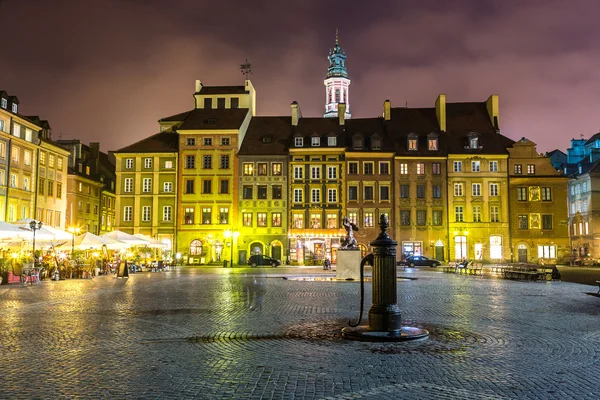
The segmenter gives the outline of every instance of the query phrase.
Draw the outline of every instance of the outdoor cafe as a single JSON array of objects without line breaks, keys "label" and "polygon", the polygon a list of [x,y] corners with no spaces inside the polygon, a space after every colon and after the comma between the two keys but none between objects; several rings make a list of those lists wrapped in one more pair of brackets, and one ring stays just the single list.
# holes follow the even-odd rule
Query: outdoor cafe
[{"label": "outdoor cafe", "polygon": [[134,270],[156,270],[172,264],[171,253],[168,244],[140,234],[132,235],[118,230],[99,236],[89,232],[84,232],[77,228],[70,228],[66,231],[45,225],[33,219],[23,219],[14,223],[0,222],[0,284],[39,284],[42,279],[51,279],[55,280],[81,278],[93,278],[94,276],[114,273],[118,264],[125,260]]}]

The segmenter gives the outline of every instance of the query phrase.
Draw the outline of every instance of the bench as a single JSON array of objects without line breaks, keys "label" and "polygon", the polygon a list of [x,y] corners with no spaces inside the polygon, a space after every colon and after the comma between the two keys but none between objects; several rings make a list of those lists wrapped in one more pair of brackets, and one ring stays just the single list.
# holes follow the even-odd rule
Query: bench
[{"label": "bench", "polygon": [[482,276],[483,264],[481,263],[472,263],[468,265],[467,265],[466,269],[468,274]]},{"label": "bench", "polygon": [[443,272],[454,273],[456,270],[456,262],[450,262],[448,265],[443,267]]},{"label": "bench", "polygon": [[523,279],[535,281],[544,280],[552,280],[552,274],[553,270],[552,268],[540,267],[539,265],[531,264],[515,264],[506,266],[503,270],[504,277],[508,279]]}]

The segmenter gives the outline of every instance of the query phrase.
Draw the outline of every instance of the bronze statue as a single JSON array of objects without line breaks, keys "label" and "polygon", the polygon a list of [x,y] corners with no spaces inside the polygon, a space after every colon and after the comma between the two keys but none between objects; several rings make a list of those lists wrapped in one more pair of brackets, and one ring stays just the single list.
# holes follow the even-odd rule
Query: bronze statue
[{"label": "bronze statue", "polygon": [[342,223],[348,235],[342,240],[341,244],[340,249],[345,250],[351,250],[358,249],[358,245],[356,239],[354,238],[353,231],[358,231],[359,229],[357,225],[350,221],[347,216],[343,218]]}]

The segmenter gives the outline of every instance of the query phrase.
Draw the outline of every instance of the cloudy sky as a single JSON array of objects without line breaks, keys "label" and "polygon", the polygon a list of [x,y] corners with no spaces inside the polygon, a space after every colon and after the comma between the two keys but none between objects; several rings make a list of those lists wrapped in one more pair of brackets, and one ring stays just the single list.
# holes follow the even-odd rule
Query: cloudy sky
[{"label": "cloudy sky", "polygon": [[525,136],[537,143],[539,152],[567,148],[571,138],[588,137],[599,131],[600,59],[600,3],[595,0],[437,0],[373,0],[369,1],[273,0],[231,1],[175,0],[0,0],[3,34],[0,70],[0,88],[19,97],[22,113],[39,115],[53,126],[53,138],[79,138],[85,142],[100,141],[103,151],[115,150],[159,131],[157,119],[193,108],[194,81],[199,78],[206,85],[242,85],[244,78],[238,66],[247,58],[252,65],[251,79],[257,91],[259,115],[290,115],[290,101],[299,101],[304,116],[320,116],[324,110],[324,78],[328,64],[327,53],[334,43],[336,26],[340,31],[340,43],[346,52],[351,85],[351,110],[354,117],[380,116],[384,99],[390,99],[393,106],[432,107],[438,94],[445,93],[449,102],[484,101],[492,93],[500,95],[500,124],[502,133],[515,140]]}]

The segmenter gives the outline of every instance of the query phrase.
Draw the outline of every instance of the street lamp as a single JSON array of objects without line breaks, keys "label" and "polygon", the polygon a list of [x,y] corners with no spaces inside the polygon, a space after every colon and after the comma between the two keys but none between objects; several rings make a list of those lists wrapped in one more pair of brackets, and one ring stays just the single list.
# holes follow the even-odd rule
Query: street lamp
[{"label": "street lamp", "polygon": [[69,227],[68,230],[68,232],[72,233],[72,249],[71,258],[73,258],[74,248],[74,243],[75,235],[80,233],[81,229],[78,227]]},{"label": "street lamp", "polygon": [[33,255],[34,263],[33,267],[35,268],[36,264],[35,247],[35,234],[37,230],[41,229],[43,225],[41,221],[37,222],[34,220],[32,220],[29,225],[31,229],[33,232]]},{"label": "street lamp", "polygon": [[230,253],[231,251],[230,258],[230,266],[233,267],[233,263],[234,243],[235,239],[241,234],[237,231],[225,230],[224,232],[224,236],[227,240],[231,238],[230,247]]}]

